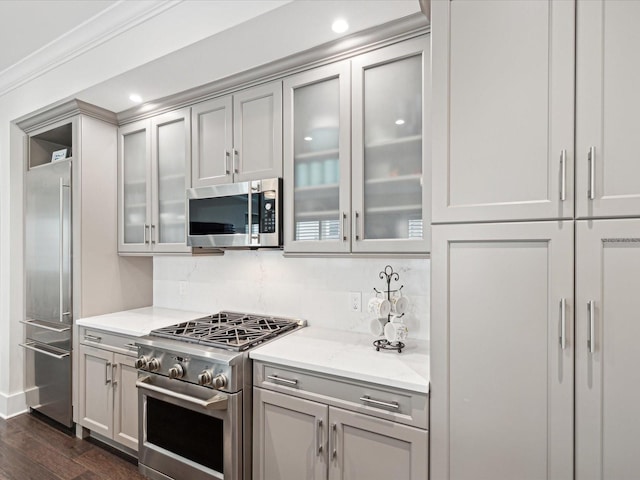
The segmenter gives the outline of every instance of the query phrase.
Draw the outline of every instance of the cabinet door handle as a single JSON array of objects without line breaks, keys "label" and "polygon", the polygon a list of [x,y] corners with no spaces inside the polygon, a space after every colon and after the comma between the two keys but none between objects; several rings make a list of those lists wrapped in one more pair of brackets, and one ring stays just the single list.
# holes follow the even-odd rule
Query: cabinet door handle
[{"label": "cabinet door handle", "polygon": [[360,397],[360,401],[367,403],[369,403],[373,405],[386,407],[388,408],[399,409],[399,404],[396,402],[386,402],[378,400],[376,400],[365,395],[366,396]]},{"label": "cabinet door handle", "polygon": [[226,175],[230,175],[231,173],[231,168],[230,164],[231,158],[230,153],[229,151],[225,149],[224,151],[225,161],[225,171]]},{"label": "cabinet door handle", "polygon": [[102,337],[92,335],[88,334],[84,334],[84,339],[88,341],[97,342],[97,343],[101,342]]},{"label": "cabinet door handle", "polygon": [[111,365],[111,362],[107,362],[105,365],[105,385],[108,385],[111,381],[111,379],[109,377],[109,373]]},{"label": "cabinet door handle", "polygon": [[589,148],[588,159],[588,199],[593,200],[595,199],[595,154],[596,154],[594,145]]},{"label": "cabinet door handle", "polygon": [[337,425],[338,424],[334,423],[331,425],[331,429],[330,444],[331,456],[334,460],[337,456]]},{"label": "cabinet door handle", "polygon": [[341,234],[342,238],[343,241],[347,241],[347,221],[348,217],[346,212],[343,212],[342,215],[342,236]]},{"label": "cabinet door handle", "polygon": [[316,425],[316,450],[318,455],[322,454],[323,448],[323,444],[322,431],[323,423],[322,419],[318,419]]},{"label": "cabinet door handle", "polygon": [[267,378],[276,382],[279,382],[284,383],[290,385],[296,385],[298,384],[298,380],[292,380],[280,377],[276,375],[268,375]]},{"label": "cabinet door handle", "polygon": [[560,161],[561,174],[560,195],[560,200],[565,202],[566,198],[566,149],[561,150]]},{"label": "cabinet door handle", "polygon": [[233,151],[233,163],[234,169],[233,167],[234,173],[235,174],[239,174],[239,154],[238,150],[234,148]]},{"label": "cabinet door handle", "polygon": [[117,384],[117,379],[116,381],[117,375],[116,377],[117,371],[117,364],[113,362],[112,367],[111,376],[112,380],[112,384],[114,388],[115,388]]},{"label": "cabinet door handle", "polygon": [[595,301],[588,301],[587,304],[588,333],[588,337],[587,344],[589,351],[591,354],[595,353],[595,323],[594,319],[595,307]]},{"label": "cabinet door handle", "polygon": [[359,223],[360,213],[357,211],[355,211],[355,237],[356,241],[360,240]]},{"label": "cabinet door handle", "polygon": [[562,298],[560,301],[560,337],[559,339],[562,350],[566,350],[566,299]]},{"label": "cabinet door handle", "polygon": [[149,242],[148,235],[147,233],[149,229],[149,225],[147,224],[145,224],[144,227],[144,244],[148,244]]},{"label": "cabinet door handle", "polygon": [[155,244],[156,243],[156,239],[154,233],[156,230],[156,225],[152,224],[150,226],[150,230],[151,244]]}]

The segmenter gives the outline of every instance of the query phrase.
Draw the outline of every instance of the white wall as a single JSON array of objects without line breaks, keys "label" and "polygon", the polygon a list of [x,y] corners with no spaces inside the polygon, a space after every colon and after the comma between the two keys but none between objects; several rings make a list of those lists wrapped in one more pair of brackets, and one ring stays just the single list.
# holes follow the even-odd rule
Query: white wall
[{"label": "white wall", "polygon": [[[374,293],[372,288],[385,289],[387,284],[379,278],[379,272],[389,265],[400,274],[400,282],[392,282],[392,288],[404,285],[403,292],[411,299],[411,311],[404,317],[409,330],[409,339],[428,339],[429,323],[429,273],[430,263],[429,259],[371,258],[298,258],[284,257],[281,251],[227,251],[224,256],[179,257],[161,256],[154,258],[154,305],[212,313],[225,310],[303,318],[311,325],[344,330],[368,332],[371,317],[366,311],[366,302]],[[348,309],[350,291],[362,292],[363,313],[351,313]],[[186,282],[185,294],[180,296],[180,282]]]}]

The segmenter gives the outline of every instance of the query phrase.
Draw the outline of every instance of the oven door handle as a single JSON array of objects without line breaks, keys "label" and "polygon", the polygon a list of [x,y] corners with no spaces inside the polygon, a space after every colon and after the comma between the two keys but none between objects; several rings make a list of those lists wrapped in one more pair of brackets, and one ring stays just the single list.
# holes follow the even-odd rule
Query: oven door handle
[{"label": "oven door handle", "polygon": [[222,410],[227,410],[228,398],[226,394],[219,392],[215,395],[207,400],[203,400],[169,390],[150,384],[150,376],[146,376],[136,380],[136,386],[141,389],[150,391],[162,394],[172,398],[187,402],[207,409]]}]

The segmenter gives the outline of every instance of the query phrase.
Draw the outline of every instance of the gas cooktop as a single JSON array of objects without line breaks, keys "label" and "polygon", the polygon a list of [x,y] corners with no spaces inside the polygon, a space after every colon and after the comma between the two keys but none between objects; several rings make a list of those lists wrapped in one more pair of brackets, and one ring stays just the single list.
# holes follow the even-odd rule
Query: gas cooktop
[{"label": "gas cooktop", "polygon": [[205,346],[215,347],[238,351],[245,350],[277,335],[304,325],[305,322],[291,319],[223,311],[216,314],[151,331],[150,336],[184,341]]}]

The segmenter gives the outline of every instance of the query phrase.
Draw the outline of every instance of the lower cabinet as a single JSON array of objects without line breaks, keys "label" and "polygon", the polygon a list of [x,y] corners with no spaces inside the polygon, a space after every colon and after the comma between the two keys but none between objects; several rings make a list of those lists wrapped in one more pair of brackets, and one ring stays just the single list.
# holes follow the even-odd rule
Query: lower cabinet
[{"label": "lower cabinet", "polygon": [[428,474],[428,431],[365,413],[371,407],[353,406],[353,410],[330,405],[335,399],[324,397],[324,401],[311,400],[254,386],[254,459],[253,480],[386,480],[390,479],[425,480]]},{"label": "lower cabinet", "polygon": [[101,348],[81,343],[79,349],[79,423],[84,427],[104,437],[136,451],[138,450],[138,402],[136,386],[137,372],[134,366],[135,356],[115,352],[107,349],[111,345],[103,345],[107,348]]}]

